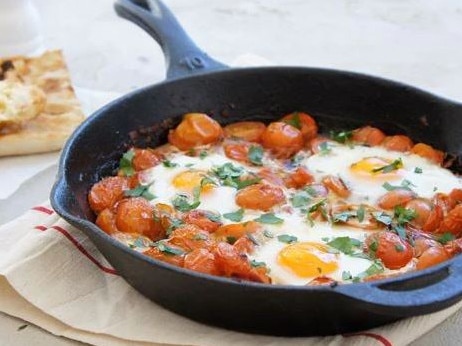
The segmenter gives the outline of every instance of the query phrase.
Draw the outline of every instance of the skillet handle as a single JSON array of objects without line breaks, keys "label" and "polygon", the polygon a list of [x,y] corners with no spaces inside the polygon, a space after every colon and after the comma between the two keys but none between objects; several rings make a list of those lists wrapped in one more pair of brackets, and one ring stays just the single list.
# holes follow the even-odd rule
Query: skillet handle
[{"label": "skillet handle", "polygon": [[389,282],[375,282],[352,285],[341,285],[336,287],[336,291],[361,302],[368,303],[374,311],[379,311],[385,314],[392,314],[396,315],[401,313],[404,318],[411,308],[414,313],[425,313],[446,307],[460,299],[462,295],[462,257],[457,257],[437,270],[430,269],[409,278],[395,279]]},{"label": "skillet handle", "polygon": [[213,59],[200,49],[196,45],[190,38],[181,26],[170,10],[159,0],[116,0],[114,7],[117,14],[121,17],[131,21],[139,26],[143,29],[158,42],[162,49],[166,60],[167,72],[167,79],[174,79],[180,77],[202,73],[208,71],[225,69],[229,67]]}]

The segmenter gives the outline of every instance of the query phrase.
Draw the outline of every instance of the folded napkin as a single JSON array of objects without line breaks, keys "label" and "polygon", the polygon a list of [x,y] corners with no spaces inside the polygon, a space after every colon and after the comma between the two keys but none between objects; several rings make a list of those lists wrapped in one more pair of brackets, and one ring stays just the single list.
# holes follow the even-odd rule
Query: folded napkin
[{"label": "folded napkin", "polygon": [[288,338],[263,336],[240,333],[204,325],[172,313],[145,298],[124,281],[98,251],[84,234],[61,219],[47,203],[33,208],[20,217],[0,227],[0,311],[33,323],[55,334],[96,345],[199,345],[203,346],[270,345],[405,345],[427,332],[462,307],[462,302],[440,312],[408,319],[379,328],[349,335],[325,337]]}]

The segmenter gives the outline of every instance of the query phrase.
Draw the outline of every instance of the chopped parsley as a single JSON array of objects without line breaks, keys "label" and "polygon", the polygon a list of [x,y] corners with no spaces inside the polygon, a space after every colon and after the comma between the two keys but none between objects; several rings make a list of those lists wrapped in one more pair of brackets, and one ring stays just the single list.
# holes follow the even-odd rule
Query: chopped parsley
[{"label": "chopped parsley", "polygon": [[156,196],[149,191],[149,187],[152,185],[141,185],[142,184],[139,185],[133,189],[127,190],[124,191],[124,195],[128,197],[142,197],[148,200],[151,200],[156,198]]},{"label": "chopped parsley", "polygon": [[160,251],[166,254],[171,255],[183,255],[185,252],[182,250],[178,248],[169,246],[169,245],[162,241],[157,241],[159,242],[155,242],[152,246],[154,246]]},{"label": "chopped parsley", "polygon": [[189,196],[184,194],[177,194],[175,198],[172,200],[172,204],[175,208],[176,209],[182,212],[184,212],[192,210],[197,208],[200,204],[201,203],[199,199],[200,195],[200,189],[201,188],[197,187],[193,189],[193,200],[191,203]]},{"label": "chopped parsley", "polygon": [[128,177],[132,176],[135,172],[134,167],[133,169],[132,163],[135,153],[133,149],[129,149],[126,153],[125,152],[119,162],[119,168],[123,175]]},{"label": "chopped parsley", "polygon": [[418,167],[415,167],[414,171],[416,174],[420,174],[424,172],[423,171],[422,168]]},{"label": "chopped parsley", "polygon": [[353,133],[352,131],[338,131],[340,132],[331,131],[330,134],[331,138],[337,142],[344,144],[351,140]]},{"label": "chopped parsley", "polygon": [[365,217],[365,207],[362,203],[357,210],[357,215],[356,215],[359,222],[363,222]]},{"label": "chopped parsley", "polygon": [[234,222],[238,222],[242,221],[244,214],[244,209],[240,209],[234,212],[222,214],[224,218]]},{"label": "chopped parsley", "polygon": [[277,236],[278,241],[285,243],[290,244],[294,243],[298,241],[298,238],[295,236],[290,235],[286,234],[282,234]]},{"label": "chopped parsley", "polygon": [[298,112],[293,112],[295,113],[290,114],[290,116],[286,119],[282,121],[300,130],[302,128],[302,124],[300,118],[300,116]]},{"label": "chopped parsley", "polygon": [[398,158],[391,163],[387,165],[373,169],[372,172],[375,173],[381,172],[382,173],[389,173],[395,170],[399,169],[403,167],[403,162],[401,158]]},{"label": "chopped parsley", "polygon": [[263,233],[264,236],[268,238],[274,238],[274,235],[268,230],[264,230]]},{"label": "chopped parsley", "polygon": [[262,147],[255,145],[251,145],[248,152],[248,157],[249,161],[255,165],[259,166],[263,165],[262,158],[263,160],[263,151]]},{"label": "chopped parsley", "polygon": [[203,151],[200,152],[199,157],[201,159],[203,159],[208,156],[208,152],[203,150]]},{"label": "chopped parsley", "polygon": [[383,224],[388,226],[391,225],[392,221],[392,217],[386,213],[384,212],[373,212],[372,215],[377,221]]},{"label": "chopped parsley", "polygon": [[170,225],[169,226],[166,230],[166,234],[169,235],[176,229],[183,225],[185,223],[180,219],[176,218],[172,216],[169,216],[169,221]]},{"label": "chopped parsley", "polygon": [[303,190],[301,191],[296,193],[292,196],[290,200],[293,207],[298,208],[307,206],[311,201],[312,197],[307,191]]},{"label": "chopped parsley", "polygon": [[339,213],[333,215],[332,220],[334,223],[339,222],[347,222],[349,218],[356,217],[357,217],[357,212],[353,211],[347,211]]},{"label": "chopped parsley", "polygon": [[326,141],[319,144],[319,154],[322,156],[328,155],[331,151],[332,150],[328,142],[329,141]]},{"label": "chopped parsley", "polygon": [[269,224],[280,224],[284,222],[284,220],[274,215],[274,213],[266,213],[253,220],[260,223]]},{"label": "chopped parsley", "polygon": [[455,239],[455,237],[452,233],[448,232],[446,232],[439,236],[436,240],[442,244],[444,245],[445,244]]},{"label": "chopped parsley", "polygon": [[267,266],[265,262],[253,260],[253,258],[250,262],[249,260],[250,265],[255,268],[261,267],[265,267]]},{"label": "chopped parsley", "polygon": [[327,243],[327,245],[345,254],[350,255],[354,254],[359,247],[362,246],[362,242],[357,239],[348,237],[349,236],[345,236],[343,237],[339,237],[335,238]]},{"label": "chopped parsley", "polygon": [[167,159],[162,161],[163,166],[169,168],[173,168],[178,166],[178,163],[175,163]]},{"label": "chopped parsley", "polygon": [[406,179],[404,179],[401,183],[400,185],[392,185],[387,182],[386,182],[381,186],[388,191],[399,190],[406,190],[411,191],[413,190],[409,187],[411,186],[415,186],[412,182]]},{"label": "chopped parsley", "polygon": [[414,219],[417,215],[416,211],[413,209],[408,209],[401,206],[396,206],[394,209],[394,217],[395,217],[398,224],[399,225],[403,225],[406,223],[408,223]]},{"label": "chopped parsley", "polygon": [[229,186],[233,187],[239,190],[250,185],[256,184],[256,183],[260,182],[261,178],[255,176],[251,178],[241,180],[241,177],[244,173],[244,168],[242,167],[235,166],[231,163],[226,163],[222,165],[212,169],[213,173],[221,180],[222,185]]}]

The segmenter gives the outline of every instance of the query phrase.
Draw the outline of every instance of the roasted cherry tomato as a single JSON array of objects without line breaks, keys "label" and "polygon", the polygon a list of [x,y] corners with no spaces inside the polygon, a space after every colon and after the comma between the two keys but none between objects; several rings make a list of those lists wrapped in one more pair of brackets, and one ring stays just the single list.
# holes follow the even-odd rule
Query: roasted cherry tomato
[{"label": "roasted cherry tomato", "polygon": [[265,148],[270,149],[274,156],[278,158],[289,158],[300,150],[301,150],[304,144],[304,140],[301,131],[289,124],[282,122],[274,122],[269,124],[263,133],[261,140],[262,144]]},{"label": "roasted cherry tomato", "polygon": [[316,137],[311,139],[308,143],[308,147],[311,151],[313,154],[317,154],[323,151],[323,146],[325,146],[325,148],[328,148],[330,143],[334,143],[334,141],[333,141],[328,138],[322,136],[318,136]]},{"label": "roasted cherry tomato", "polygon": [[183,221],[186,223],[195,225],[204,230],[211,233],[216,231],[223,223],[217,219],[220,216],[209,211],[201,210],[197,210],[192,210],[186,213],[183,217]]},{"label": "roasted cherry tomato", "polygon": [[135,171],[139,171],[147,169],[155,166],[162,161],[162,156],[151,149],[145,149],[133,148],[134,154],[132,161],[132,165]]},{"label": "roasted cherry tomato", "polygon": [[314,178],[305,167],[298,167],[294,172],[290,173],[286,179],[285,178],[285,183],[286,187],[291,188],[297,188],[295,189],[301,188],[313,182]]},{"label": "roasted cherry tomato", "polygon": [[194,249],[201,248],[210,248],[212,242],[210,238],[209,233],[192,224],[186,224],[179,227],[173,231],[169,237],[168,242],[177,246],[181,248],[186,251],[190,251]]},{"label": "roasted cherry tomato", "polygon": [[224,128],[224,132],[226,137],[237,138],[242,139],[246,141],[253,142],[259,142],[261,139],[261,137],[267,126],[264,123],[255,121],[244,121],[242,122],[238,122],[227,125]]},{"label": "roasted cherry tomato", "polygon": [[182,122],[173,130],[171,130],[168,137],[169,143],[175,146],[181,150],[186,150],[191,149],[197,146],[214,143],[218,141],[223,135],[223,131],[219,123],[205,114],[199,113],[189,113],[184,116]]},{"label": "roasted cherry tomato", "polygon": [[248,236],[242,236],[233,244],[232,244],[235,249],[240,253],[244,254],[248,254],[252,253],[255,247],[255,245],[250,239]]},{"label": "roasted cherry tomato", "polygon": [[[184,261],[184,253],[182,249],[170,244],[166,240],[164,243],[170,251],[165,250],[163,251],[156,247],[152,247],[142,253],[150,257],[161,261],[166,262],[179,267],[183,267]],[[179,254],[174,254],[172,250],[173,250]]]},{"label": "roasted cherry tomato", "polygon": [[99,213],[97,217],[95,222],[97,226],[99,226],[102,230],[108,234],[116,233],[117,229],[115,218],[115,214],[109,209],[105,209]]},{"label": "roasted cherry tomato", "polygon": [[398,206],[404,206],[410,201],[416,198],[416,194],[412,191],[404,189],[397,189],[388,192],[377,200],[377,204],[380,208],[387,209],[392,209]]},{"label": "roasted cherry tomato", "polygon": [[389,231],[382,231],[369,235],[366,239],[366,245],[369,252],[379,258],[388,269],[398,269],[403,267],[408,264],[413,257],[413,252],[412,248],[408,242],[402,239],[396,234]]},{"label": "roasted cherry tomato", "polygon": [[450,256],[443,246],[434,246],[426,249],[419,257],[416,265],[416,269],[421,270],[435,265],[450,259]]},{"label": "roasted cherry tomato", "polygon": [[412,147],[411,152],[427,159],[439,165],[443,164],[444,157],[444,153],[441,151],[437,150],[430,146],[426,144],[422,143],[417,143]]},{"label": "roasted cherry tomato", "polygon": [[306,113],[300,112],[294,112],[284,116],[280,121],[287,123],[295,127],[300,130],[302,134],[305,141],[308,141],[313,138],[317,136],[318,127],[315,121],[311,116]]},{"label": "roasted cherry tomato", "polygon": [[215,238],[221,241],[228,241],[229,238],[236,240],[248,234],[251,234],[262,229],[262,225],[260,223],[253,221],[249,221],[247,222],[230,224],[224,225],[218,228],[214,234]]},{"label": "roasted cherry tomato", "polygon": [[369,126],[365,126],[357,129],[353,131],[351,140],[357,143],[364,144],[370,146],[376,146],[382,143],[386,136],[382,131],[374,127]]},{"label": "roasted cherry tomato", "polygon": [[405,208],[415,211],[415,216],[410,222],[410,224],[420,229],[424,226],[429,218],[432,211],[432,203],[427,199],[421,198],[417,198],[409,201],[405,204]]},{"label": "roasted cherry tomato", "polygon": [[341,178],[330,175],[326,176],[322,179],[322,184],[328,189],[333,192],[340,197],[345,198],[349,196],[351,192],[350,191]]},{"label": "roasted cherry tomato", "polygon": [[338,284],[336,283],[338,282],[333,279],[326,276],[319,276],[308,282],[307,286],[332,286]]},{"label": "roasted cherry tomato", "polygon": [[452,233],[455,237],[459,237],[462,233],[462,206],[460,203],[446,215],[441,223],[438,228],[437,233],[448,233],[446,232]]},{"label": "roasted cherry tomato", "polygon": [[284,185],[284,181],[279,174],[275,172],[268,167],[263,167],[257,172],[257,176],[260,178],[273,185],[279,186],[283,186]]},{"label": "roasted cherry tomato", "polygon": [[381,143],[381,145],[385,147],[386,149],[394,151],[405,152],[410,151],[413,146],[413,144],[412,140],[408,137],[404,135],[396,135],[392,136],[386,136]]},{"label": "roasted cherry tomato", "polygon": [[117,176],[113,177],[108,177],[103,179],[99,182],[93,185],[89,193],[88,198],[89,203],[92,210],[96,213],[98,213],[105,209],[113,207],[115,203],[124,198],[124,191],[130,189],[130,182],[129,178]]},{"label": "roasted cherry tomato", "polygon": [[249,162],[248,156],[250,145],[247,143],[242,143],[236,142],[238,143],[228,143],[223,146],[225,154],[227,157],[240,162],[247,163]]},{"label": "roasted cherry tomato", "polygon": [[212,275],[217,275],[218,273],[215,262],[215,256],[209,250],[202,248],[197,248],[185,255],[184,260],[184,268],[186,268],[194,271]]},{"label": "roasted cherry tomato", "polygon": [[122,200],[117,204],[116,211],[116,225],[118,230],[125,233],[136,233],[144,235],[152,240],[157,240],[162,238],[165,236],[165,232],[160,222],[156,222],[153,217],[154,211],[154,207],[145,199],[141,197],[135,197]]},{"label": "roasted cherry tomato", "polygon": [[454,206],[462,202],[462,189],[456,188],[452,190],[449,195],[451,199]]},{"label": "roasted cherry tomato", "polygon": [[236,204],[243,208],[261,210],[265,211],[285,201],[285,197],[282,189],[278,187],[260,183],[258,184],[250,185],[238,191],[235,198]]}]

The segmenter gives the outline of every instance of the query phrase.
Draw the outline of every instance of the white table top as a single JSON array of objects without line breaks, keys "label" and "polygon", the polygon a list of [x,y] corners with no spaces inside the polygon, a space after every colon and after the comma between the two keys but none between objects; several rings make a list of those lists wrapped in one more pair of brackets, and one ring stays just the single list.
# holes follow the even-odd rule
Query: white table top
[{"label": "white table top", "polygon": [[[224,0],[214,2],[206,0],[165,0],[198,45],[218,60],[231,65],[240,54],[251,53],[264,57],[277,65],[294,65],[324,67],[356,71],[377,75],[404,82],[455,100],[462,101],[462,3],[458,0],[405,0],[399,1],[337,0],[327,1],[305,0]],[[165,74],[163,57],[157,44],[139,28],[130,23],[117,18],[112,8],[113,0],[35,0],[42,19],[44,39],[48,48],[63,48],[75,86],[99,90],[124,92],[163,80]],[[78,343],[53,336],[32,326],[17,330],[25,322],[0,314],[0,340],[9,345],[77,345]],[[456,345],[461,338],[460,328],[462,317],[460,312],[414,343],[414,345]],[[48,190],[42,186],[51,186],[54,173],[52,169],[40,174],[41,184],[35,184],[36,194],[27,202],[33,204],[46,198]],[[28,203],[20,204],[25,195],[20,190],[12,199],[9,209],[0,200],[0,213],[12,215],[28,208]],[[13,209],[14,202],[21,206]]]}]

